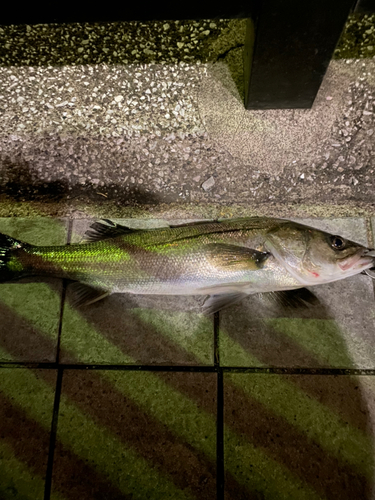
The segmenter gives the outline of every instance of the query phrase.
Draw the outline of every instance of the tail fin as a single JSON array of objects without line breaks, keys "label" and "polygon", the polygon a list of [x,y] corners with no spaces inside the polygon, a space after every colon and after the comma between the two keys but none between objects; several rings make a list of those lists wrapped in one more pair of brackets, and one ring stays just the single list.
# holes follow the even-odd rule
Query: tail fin
[{"label": "tail fin", "polygon": [[6,282],[15,279],[19,278],[23,273],[23,269],[22,265],[17,258],[17,250],[24,248],[29,245],[4,234],[0,233],[0,283]]}]

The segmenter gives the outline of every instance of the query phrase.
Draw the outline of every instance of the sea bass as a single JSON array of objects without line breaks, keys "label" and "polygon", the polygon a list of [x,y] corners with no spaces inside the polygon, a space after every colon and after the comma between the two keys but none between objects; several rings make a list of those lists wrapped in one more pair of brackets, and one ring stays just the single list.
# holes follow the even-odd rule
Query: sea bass
[{"label": "sea bass", "polygon": [[94,223],[86,234],[86,242],[61,246],[33,246],[0,233],[0,282],[12,281],[27,277],[38,276],[63,278],[79,282],[73,285],[77,305],[91,303],[111,293],[187,295],[208,295],[212,297],[205,303],[205,311],[213,312],[250,294],[290,290],[335,281],[357,274],[374,266],[375,252],[361,245],[337,236],[289,220],[261,217],[246,218],[189,224],[149,230],[136,230],[106,220]]}]

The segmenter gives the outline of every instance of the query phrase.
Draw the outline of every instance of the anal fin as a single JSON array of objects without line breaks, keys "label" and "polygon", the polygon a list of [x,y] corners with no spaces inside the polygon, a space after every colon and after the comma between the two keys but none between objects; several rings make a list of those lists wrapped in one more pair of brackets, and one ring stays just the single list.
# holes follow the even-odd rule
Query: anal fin
[{"label": "anal fin", "polygon": [[75,282],[69,285],[69,290],[72,296],[72,300],[71,301],[73,306],[78,307],[88,305],[98,301],[104,298],[110,294],[109,291],[92,287],[83,283]]},{"label": "anal fin", "polygon": [[248,294],[240,292],[235,292],[231,293],[216,295],[212,295],[207,298],[203,305],[203,313],[209,315],[213,314],[218,311],[226,308],[243,299]]}]

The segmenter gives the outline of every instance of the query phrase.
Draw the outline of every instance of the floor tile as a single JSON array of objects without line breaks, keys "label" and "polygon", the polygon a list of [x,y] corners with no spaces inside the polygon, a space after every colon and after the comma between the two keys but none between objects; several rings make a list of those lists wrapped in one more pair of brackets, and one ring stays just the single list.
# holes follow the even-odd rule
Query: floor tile
[{"label": "floor tile", "polygon": [[56,378],[56,370],[39,370],[29,370],[22,368],[0,368],[0,498],[6,500],[43,500],[48,456],[50,435]]},{"label": "floor tile", "polygon": [[[62,281],[55,279],[47,279],[42,282],[18,283],[17,282],[0,284],[0,314],[1,318],[0,333],[0,361],[54,362],[56,358],[56,351],[60,312],[62,285]],[[32,244],[41,245],[54,245],[65,244],[67,237],[67,221],[45,218],[25,219],[9,218],[0,220],[0,231],[13,237]]]},{"label": "floor tile", "polygon": [[373,239],[372,243],[374,246],[375,242],[375,217],[372,217],[371,220],[371,226],[373,235]]},{"label": "floor tile", "polygon": [[[132,304],[129,297],[122,294],[116,294],[97,303],[77,309],[69,305],[69,302],[65,305],[62,325],[60,361],[64,363],[121,364],[151,364],[190,365],[213,364],[213,320],[195,312],[178,311],[179,307],[185,308],[190,301],[186,299],[166,301],[163,297],[154,297],[153,304],[145,302],[150,309],[142,307],[142,303]],[[167,302],[175,306],[177,310],[162,310]],[[69,301],[69,290],[67,296]]]},{"label": "floor tile", "polygon": [[[375,318],[373,313],[374,295],[372,280],[368,276],[358,275],[340,281],[308,288],[318,298],[319,303],[308,308],[296,308],[288,309],[271,302],[265,298],[249,297],[237,305],[222,311],[220,315],[220,351],[221,361],[224,366],[250,366],[329,368],[375,368]],[[367,240],[365,220],[352,218],[335,220],[318,220],[308,219],[301,222],[350,238],[365,244]]]},{"label": "floor tile", "polygon": [[251,498],[296,500],[329,498],[333,499],[374,498],[374,425],[375,409],[374,400],[375,382],[372,377],[256,374],[237,374],[225,374],[224,403],[224,444],[226,484],[225,499],[245,500]]},{"label": "floor tile", "polygon": [[[192,365],[213,364],[214,337],[213,318],[203,316],[200,312],[201,303],[203,298],[187,297],[146,296],[126,294],[115,294],[98,302],[78,308],[72,306],[70,291],[68,287],[62,325],[61,347],[60,360],[65,363],[77,362],[99,364],[149,364]],[[73,228],[73,241],[79,240],[89,226],[90,221],[75,221]],[[129,221],[119,221],[125,224]]]},{"label": "floor tile", "polygon": [[215,475],[216,443],[216,374],[128,372],[109,370],[71,370],[64,373],[61,397],[52,485],[52,500],[58,493],[68,499],[83,499],[101,498],[142,500],[146,498],[161,499],[213,499],[212,493],[216,491]]}]

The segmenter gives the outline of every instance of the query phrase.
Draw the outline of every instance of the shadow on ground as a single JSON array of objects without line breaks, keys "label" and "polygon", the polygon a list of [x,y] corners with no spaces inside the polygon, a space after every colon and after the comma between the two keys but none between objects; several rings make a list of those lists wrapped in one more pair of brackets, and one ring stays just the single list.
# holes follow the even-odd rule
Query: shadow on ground
[{"label": "shadow on ground", "polygon": [[[28,163],[25,162],[18,164],[3,162],[4,168],[0,195],[4,196],[11,202],[40,202],[41,210],[44,203],[69,202],[73,200],[84,202],[92,202],[98,205],[104,200],[115,202],[118,205],[124,206],[129,205],[156,205],[161,202],[160,198],[157,194],[144,190],[138,186],[134,186],[124,185],[120,178],[117,184],[116,183],[98,186],[88,182],[82,185],[78,184],[74,184],[65,179],[48,182],[38,179],[35,172],[31,173]],[[168,201],[170,197],[166,196],[162,201]]]}]

